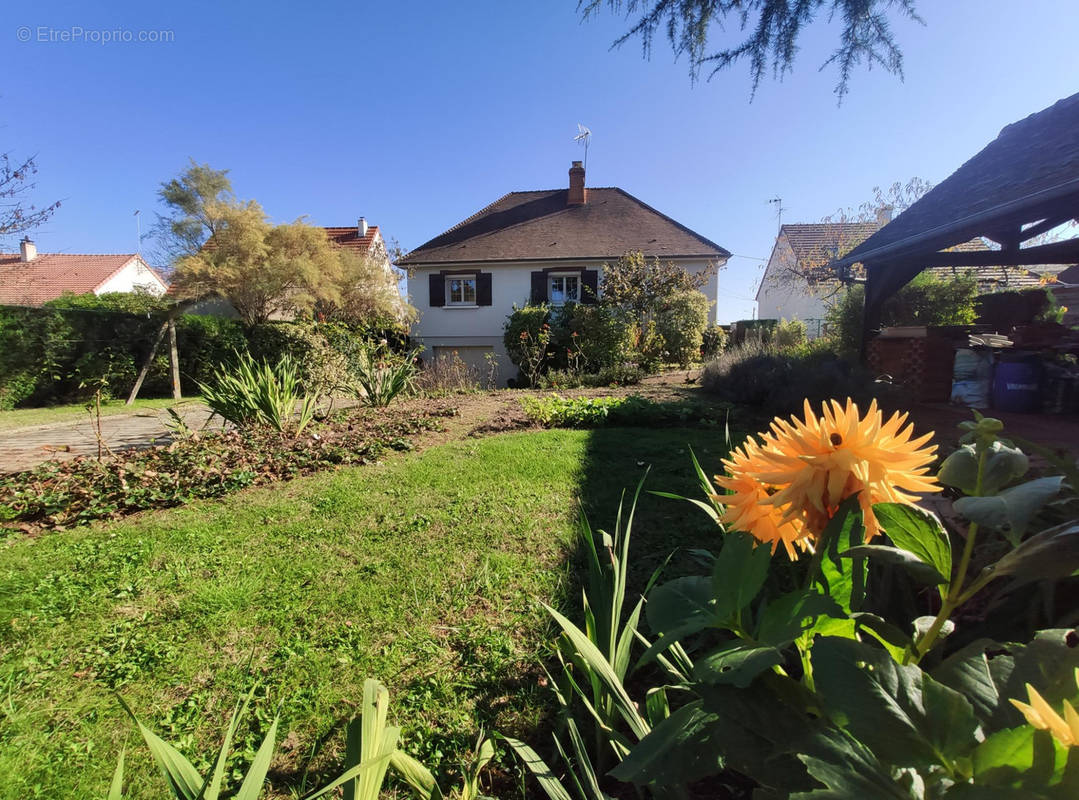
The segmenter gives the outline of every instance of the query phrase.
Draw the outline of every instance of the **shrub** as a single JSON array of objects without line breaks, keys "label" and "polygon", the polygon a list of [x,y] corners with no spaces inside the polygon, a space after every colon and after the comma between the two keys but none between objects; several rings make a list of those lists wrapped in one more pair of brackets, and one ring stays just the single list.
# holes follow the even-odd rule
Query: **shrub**
[{"label": "shrub", "polygon": [[698,359],[701,351],[704,331],[707,326],[708,314],[711,304],[705,295],[698,291],[692,290],[678,292],[672,295],[655,317],[657,334],[663,338],[667,361],[679,364],[683,369]]},{"label": "shrub", "polygon": [[316,397],[314,393],[303,393],[298,368],[290,356],[286,355],[273,362],[259,361],[246,353],[236,355],[234,363],[221,365],[215,372],[209,382],[200,385],[200,391],[213,414],[241,428],[253,426],[267,426],[281,432],[288,431],[298,434],[313,420]]},{"label": "shrub", "polygon": [[702,336],[701,357],[706,360],[717,356],[726,348],[728,336],[725,327],[718,325],[712,325],[703,331]]},{"label": "shrub", "polygon": [[481,382],[490,388],[494,380],[485,380],[480,374],[480,370],[465,363],[456,352],[446,355],[440,355],[427,361],[417,374],[414,382],[417,390],[426,394],[433,394],[478,391],[481,387]]},{"label": "shrub", "polygon": [[[562,313],[568,317],[566,326],[570,332],[578,333],[578,343],[583,359],[582,370],[587,373],[594,373],[623,364],[633,359],[632,326],[626,316],[617,308],[608,304],[597,304],[591,305],[575,304],[567,307]],[[566,344],[560,336],[557,344]],[[562,325],[555,325],[556,330],[561,329]]]},{"label": "shrub", "polygon": [[547,427],[588,428],[610,426],[642,426],[699,424],[709,426],[719,424],[726,416],[729,407],[706,403],[683,401],[658,402],[634,395],[623,397],[563,397],[557,394],[540,397],[523,397],[521,402],[529,419]]},{"label": "shrub", "polygon": [[843,359],[821,345],[810,347],[806,345],[794,352],[782,352],[775,345],[749,340],[743,344],[733,348],[705,366],[699,380],[704,390],[726,401],[752,409],[765,416],[784,416],[800,411],[806,398],[815,403],[830,397],[849,397],[865,402],[884,388],[874,383],[873,376],[860,366]]},{"label": "shrub", "polygon": [[807,341],[807,331],[805,322],[798,319],[787,320],[783,318],[772,332],[772,341],[779,349],[790,349],[799,346]]},{"label": "shrub", "polygon": [[317,395],[328,395],[350,385],[355,368],[359,366],[358,359],[351,364],[346,355],[331,345],[319,326],[309,322],[271,322],[256,326],[249,333],[249,347],[252,355],[269,363],[273,363],[284,358],[290,358],[300,368],[299,377],[308,392]]},{"label": "shrub", "polygon": [[414,390],[417,371],[415,364],[416,358],[415,352],[404,355],[395,354],[385,347],[378,345],[368,345],[359,358],[354,372],[352,388],[355,395],[360,401],[375,407],[385,407],[400,395],[406,394]]}]

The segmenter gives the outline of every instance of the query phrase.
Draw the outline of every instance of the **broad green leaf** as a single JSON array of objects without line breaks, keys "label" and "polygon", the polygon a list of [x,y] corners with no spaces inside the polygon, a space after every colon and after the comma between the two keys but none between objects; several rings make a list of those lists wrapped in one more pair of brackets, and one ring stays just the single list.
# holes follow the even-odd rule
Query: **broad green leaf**
[{"label": "broad green leaf", "polygon": [[769,646],[756,646],[751,644],[736,642],[697,660],[694,670],[694,675],[698,680],[709,683],[726,683],[744,689],[762,672],[782,663],[783,655],[777,648]]},{"label": "broad green leaf", "polygon": [[838,554],[864,543],[864,527],[858,498],[855,494],[842,502],[822,534],[823,545],[826,549],[820,561],[821,578],[826,592],[847,612],[857,610],[863,597],[867,570],[863,559],[844,559]]},{"label": "broad green leaf", "polygon": [[825,787],[791,795],[792,800],[916,800],[919,796],[894,778],[890,770],[875,757],[874,753],[855,739],[839,730],[830,729],[813,734],[799,750],[798,758],[805,764],[810,775]]},{"label": "broad green leaf", "polygon": [[797,590],[783,595],[767,604],[760,614],[760,618],[755,638],[761,644],[781,647],[791,642],[812,626],[816,619],[822,615],[842,619],[846,617],[845,613],[832,597],[813,590]]},{"label": "broad green leaf", "polygon": [[251,764],[239,790],[234,796],[234,800],[257,800],[262,790],[273,756],[279,720],[276,715]]},{"label": "broad green leaf", "polygon": [[893,503],[875,504],[873,510],[882,529],[898,548],[911,552],[922,561],[932,566],[950,583],[952,571],[952,552],[950,540],[936,516],[922,509],[910,505]]},{"label": "broad green leaf", "polygon": [[189,761],[172,746],[163,740],[141,723],[123,699],[117,698],[125,710],[136,724],[173,797],[177,800],[197,800],[204,785],[203,779]]},{"label": "broad green leaf", "polygon": [[932,671],[932,677],[966,696],[988,733],[1024,724],[1023,716],[1010,704],[1009,699],[1027,700],[1026,683],[1032,684],[1052,704],[1075,694],[1075,671],[1079,666],[1079,647],[1071,646],[1077,633],[1068,629],[1051,629],[1037,632],[1029,644],[1001,643],[986,639],[978,640],[952,654]]},{"label": "broad green leaf", "polygon": [[529,746],[523,742],[512,737],[502,736],[503,740],[508,743],[535,778],[550,800],[573,800],[548,766],[538,754]]},{"label": "broad green leaf", "polygon": [[867,612],[859,612],[852,615],[854,621],[859,629],[868,630],[885,647],[895,660],[901,661],[905,653],[912,643],[912,638],[895,626],[877,615]]},{"label": "broad green leaf", "polygon": [[1012,575],[1024,582],[1042,580],[1057,580],[1070,576],[1079,566],[1079,523],[1072,521],[1043,531],[1025,540],[1014,550],[1002,557],[993,568],[994,574],[998,576]]},{"label": "broad green leaf", "polygon": [[[314,800],[352,781],[361,780],[367,775],[377,774],[384,775],[389,763],[391,754],[387,753],[371,761],[366,761],[352,766],[330,783],[314,792],[304,796],[304,800]],[[362,800],[378,800],[377,788],[375,794],[366,796]]]},{"label": "broad green leaf", "polygon": [[882,563],[901,567],[917,581],[924,584],[933,585],[945,584],[949,581],[931,564],[927,563],[910,551],[898,548],[881,545],[860,545],[844,552],[843,556],[867,558]]},{"label": "broad green leaf", "polygon": [[976,734],[978,727],[971,705],[961,694],[935,681],[918,667],[898,665],[887,652],[851,640],[830,637],[817,639],[811,650],[814,679],[825,708],[832,720],[865,745],[884,763],[901,767],[930,768],[939,764],[950,765],[970,752],[977,743]]},{"label": "broad green leaf", "polygon": [[649,593],[645,607],[645,614],[651,630],[659,636],[639,659],[638,666],[647,664],[659,654],[684,637],[697,633],[717,623],[711,583],[706,577],[688,576],[669,581],[656,587]]},{"label": "broad green leaf", "polygon": [[704,711],[699,700],[693,701],[679,709],[653,729],[651,733],[639,742],[610,774],[618,780],[639,785],[653,784],[661,786],[682,784],[720,772],[724,765],[720,754],[723,750],[724,722],[719,715]]},{"label": "broad green leaf", "polygon": [[122,789],[124,770],[124,765],[125,751],[122,749],[114,772],[107,797],[107,800],[122,800]]},{"label": "broad green leaf", "polygon": [[[1026,455],[1019,449],[998,441],[992,443],[988,450],[981,488],[981,497],[995,494],[1006,485],[1023,476],[1029,470],[1029,461]],[[939,480],[946,485],[960,489],[964,494],[973,495],[978,494],[978,454],[974,445],[967,444],[962,446],[945,459],[938,474]]]},{"label": "broad green leaf", "polygon": [[763,587],[771,561],[771,554],[768,546],[759,546],[755,539],[747,533],[733,532],[724,536],[724,544],[715,562],[712,578],[712,589],[715,599],[714,616],[721,620],[729,617],[749,605]]},{"label": "broad green leaf", "polygon": [[967,519],[989,529],[1002,531],[1013,545],[1017,547],[1035,515],[1054,497],[1058,494],[1063,480],[1061,476],[1050,476],[1029,481],[1004,490],[995,496],[985,497],[966,497],[955,500],[954,509]]}]

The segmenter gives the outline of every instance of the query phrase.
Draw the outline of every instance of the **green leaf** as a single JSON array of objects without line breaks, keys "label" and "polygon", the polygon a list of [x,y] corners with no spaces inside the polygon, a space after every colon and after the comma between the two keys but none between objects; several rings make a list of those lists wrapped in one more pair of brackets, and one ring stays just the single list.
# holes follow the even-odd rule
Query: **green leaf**
[{"label": "green leaf", "polygon": [[542,758],[529,746],[520,740],[511,737],[501,736],[504,741],[509,744],[519,758],[533,775],[550,800],[572,800],[571,797]]},{"label": "green leaf", "polygon": [[640,658],[638,666],[649,663],[654,657],[684,637],[697,633],[717,623],[711,581],[701,576],[688,576],[669,581],[654,588],[648,595],[645,612],[650,628],[659,637]]},{"label": "green leaf", "polygon": [[898,665],[887,652],[852,640],[828,637],[817,639],[811,650],[814,678],[817,690],[830,717],[868,748],[883,762],[902,767],[929,768],[942,764],[950,766],[958,759],[968,754],[977,743],[976,734],[978,726],[970,703],[959,693],[935,681],[918,667]]},{"label": "green leaf", "polygon": [[826,787],[791,795],[791,800],[870,800],[915,800],[918,796],[900,782],[894,779],[889,769],[878,760],[868,748],[842,731],[831,729],[814,734],[800,749],[798,757],[805,765],[810,775]]},{"label": "green leaf", "polygon": [[679,785],[717,773],[723,768],[722,749],[724,721],[719,715],[705,711],[698,699],[679,709],[653,729],[651,733],[640,741],[610,774],[615,779],[638,785]]},{"label": "green leaf", "polygon": [[761,614],[755,638],[758,643],[780,647],[791,642],[812,626],[816,619],[822,615],[839,619],[846,617],[842,609],[831,596],[811,590],[798,590],[783,595],[766,605]]},{"label": "green leaf", "polygon": [[716,601],[713,615],[720,620],[728,618],[748,605],[757,595],[764,584],[771,561],[771,554],[768,546],[759,546],[755,539],[747,533],[735,532],[725,535],[723,546],[715,562],[712,578],[712,590]]},{"label": "green leaf", "polygon": [[842,552],[843,556],[868,558],[883,563],[901,567],[917,581],[924,584],[933,585],[945,584],[949,581],[931,564],[927,563],[910,551],[898,548],[881,545],[861,545]]},{"label": "green leaf", "polygon": [[[1025,474],[1029,468],[1029,460],[1022,451],[997,440],[988,448],[980,495],[985,496],[996,494],[1000,489]],[[938,474],[939,480],[946,485],[957,488],[969,495],[978,494],[978,452],[973,444],[965,444],[946,458]]]},{"label": "green leaf", "polygon": [[1023,582],[1043,580],[1058,580],[1070,576],[1079,566],[1079,523],[1071,521],[1041,532],[1025,540],[1014,550],[1002,557],[992,568],[995,576],[1013,575]]},{"label": "green leaf", "polygon": [[967,519],[987,528],[1004,532],[1013,545],[1017,547],[1035,515],[1054,497],[1058,494],[1063,480],[1061,476],[1050,476],[1029,481],[1004,490],[995,496],[985,497],[966,497],[955,500],[954,509]]},{"label": "green leaf", "polygon": [[234,800],[257,800],[262,790],[272,760],[279,721],[279,717],[275,715],[273,721],[253,759],[239,791],[234,795]]},{"label": "green leaf", "polygon": [[182,754],[143,725],[123,699],[117,698],[137,726],[173,797],[177,800],[197,800],[205,782],[197,771]]},{"label": "green leaf", "polygon": [[936,516],[915,506],[893,503],[875,504],[873,510],[882,529],[898,548],[911,552],[922,561],[933,566],[940,575],[950,582],[952,571],[952,552],[950,540]]},{"label": "green leaf", "polygon": [[769,646],[758,646],[737,642],[696,661],[694,672],[695,677],[702,682],[731,684],[739,688],[745,688],[762,672],[782,663],[783,655],[777,648]]},{"label": "green leaf", "polygon": [[417,760],[398,748],[390,755],[390,767],[398,773],[422,800],[440,800],[443,796],[432,773]]},{"label": "green leaf", "polygon": [[867,572],[863,559],[842,559],[839,552],[864,544],[864,526],[858,496],[854,495],[843,501],[821,535],[825,549],[820,562],[821,580],[827,593],[847,612],[858,609],[862,600]]},{"label": "green leaf", "polygon": [[109,791],[107,796],[107,800],[122,800],[122,787],[124,771],[124,765],[125,751],[122,749],[114,772]]},{"label": "green leaf", "polygon": [[895,660],[900,661],[912,643],[912,638],[894,625],[888,622],[878,615],[867,612],[859,612],[852,615],[858,628],[867,630],[884,645]]},{"label": "green leaf", "polygon": [[[366,776],[375,775],[384,775],[389,763],[391,754],[387,753],[373,760],[362,762],[351,767],[344,772],[330,783],[312,793],[305,796],[303,800],[314,800],[352,781],[362,781]],[[364,800],[378,800],[377,787],[375,793],[367,795],[359,795]]]}]

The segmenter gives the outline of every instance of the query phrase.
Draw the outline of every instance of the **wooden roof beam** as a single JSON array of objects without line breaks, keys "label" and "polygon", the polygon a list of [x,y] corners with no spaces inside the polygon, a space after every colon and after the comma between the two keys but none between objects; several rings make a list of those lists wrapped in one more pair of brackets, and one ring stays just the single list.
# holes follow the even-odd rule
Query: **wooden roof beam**
[{"label": "wooden roof beam", "polygon": [[1061,242],[1056,242],[1040,246],[1009,250],[968,252],[939,252],[913,257],[917,262],[926,268],[944,266],[1010,266],[1052,264],[1079,264],[1079,237]]}]

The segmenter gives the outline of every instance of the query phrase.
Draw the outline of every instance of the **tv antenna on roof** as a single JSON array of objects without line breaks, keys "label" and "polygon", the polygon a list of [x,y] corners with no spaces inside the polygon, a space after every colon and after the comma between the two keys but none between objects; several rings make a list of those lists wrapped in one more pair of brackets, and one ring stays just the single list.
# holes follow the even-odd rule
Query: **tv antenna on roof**
[{"label": "tv antenna on roof", "polygon": [[584,161],[584,167],[587,168],[587,159],[588,147],[591,134],[590,129],[578,123],[577,125],[578,133],[573,140],[583,145],[585,150]]},{"label": "tv antenna on roof", "polygon": [[776,215],[778,228],[781,229],[782,225],[782,214],[785,209],[782,205],[782,200],[779,196],[768,200],[767,203],[776,205]]},{"label": "tv antenna on roof", "polygon": [[137,255],[141,256],[141,221],[140,210],[135,210],[134,214],[136,222],[137,232],[137,237],[136,241],[137,247],[136,251]]}]

